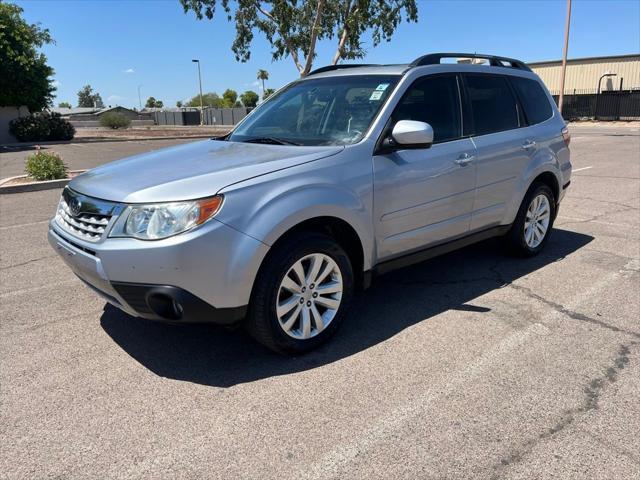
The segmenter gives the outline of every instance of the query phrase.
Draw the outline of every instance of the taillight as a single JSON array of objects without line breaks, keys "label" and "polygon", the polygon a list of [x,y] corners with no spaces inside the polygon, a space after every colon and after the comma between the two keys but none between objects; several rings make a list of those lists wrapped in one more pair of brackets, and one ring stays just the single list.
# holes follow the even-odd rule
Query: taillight
[{"label": "taillight", "polygon": [[565,126],[561,131],[562,136],[564,141],[568,148],[571,140],[571,136],[568,128]]}]

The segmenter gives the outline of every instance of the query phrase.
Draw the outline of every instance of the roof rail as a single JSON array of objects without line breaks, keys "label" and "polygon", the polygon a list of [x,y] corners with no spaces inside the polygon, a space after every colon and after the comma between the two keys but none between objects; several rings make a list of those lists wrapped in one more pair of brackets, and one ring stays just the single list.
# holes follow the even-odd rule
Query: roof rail
[{"label": "roof rail", "polygon": [[310,72],[308,76],[314,75],[320,73],[341,69],[355,68],[359,67],[363,67],[376,66],[375,64],[337,64],[335,65],[330,65],[318,68]]},{"label": "roof rail", "polygon": [[525,63],[519,60],[500,56],[471,53],[434,53],[419,57],[410,64],[411,67],[429,65],[440,64],[442,58],[460,58],[483,59],[488,60],[490,66],[494,66],[512,68],[529,71],[532,71]]}]

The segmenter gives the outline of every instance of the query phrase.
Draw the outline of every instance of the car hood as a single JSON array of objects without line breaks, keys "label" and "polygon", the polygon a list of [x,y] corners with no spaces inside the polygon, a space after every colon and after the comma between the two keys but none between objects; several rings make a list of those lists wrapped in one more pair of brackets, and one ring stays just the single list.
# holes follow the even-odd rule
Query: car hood
[{"label": "car hood", "polygon": [[269,173],[334,155],[342,151],[344,147],[329,146],[309,147],[256,144],[209,140],[205,140],[138,155],[102,165],[76,177],[69,183],[69,187],[83,194],[101,199],[129,203],[145,203],[186,200],[207,197],[232,184]]}]

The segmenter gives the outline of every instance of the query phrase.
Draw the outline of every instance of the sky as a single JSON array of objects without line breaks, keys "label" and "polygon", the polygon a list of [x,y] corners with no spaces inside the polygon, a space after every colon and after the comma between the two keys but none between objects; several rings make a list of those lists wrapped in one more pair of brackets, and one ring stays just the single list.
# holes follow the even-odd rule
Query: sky
[{"label": "sky", "polygon": [[[270,76],[266,88],[278,88],[297,78],[298,73],[290,57],[272,63],[269,44],[258,32],[254,38],[250,62],[238,63],[231,50],[236,28],[223,15],[198,22],[192,12],[185,14],[178,0],[75,0],[13,0],[24,9],[24,18],[31,23],[38,22],[50,30],[56,43],[42,49],[55,71],[54,82],[57,88],[55,104],[64,101],[77,105],[77,92],[87,83],[100,93],[106,105],[138,106],[138,86],[144,103],[147,97],[152,96],[171,106],[198,93],[197,66],[190,60],[197,58],[201,60],[203,91],[222,93],[225,89],[261,91],[255,75],[258,69],[266,69]],[[566,0],[418,0],[418,23],[401,22],[390,43],[383,43],[374,48],[369,35],[365,35],[366,63],[407,63],[425,53],[447,51],[478,52],[518,58],[528,62],[559,59],[562,55]],[[573,0],[569,58],[636,53],[640,53],[640,0]],[[314,67],[329,64],[336,48],[336,40],[320,43]]]}]

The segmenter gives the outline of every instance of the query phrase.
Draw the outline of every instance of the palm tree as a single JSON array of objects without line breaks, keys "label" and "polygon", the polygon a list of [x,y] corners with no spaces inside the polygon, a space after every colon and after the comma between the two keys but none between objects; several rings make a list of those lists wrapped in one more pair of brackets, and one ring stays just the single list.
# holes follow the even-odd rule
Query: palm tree
[{"label": "palm tree", "polygon": [[264,100],[265,84],[265,80],[269,80],[269,74],[266,70],[260,69],[259,69],[257,73],[257,79],[263,82],[262,83],[263,98]]}]

